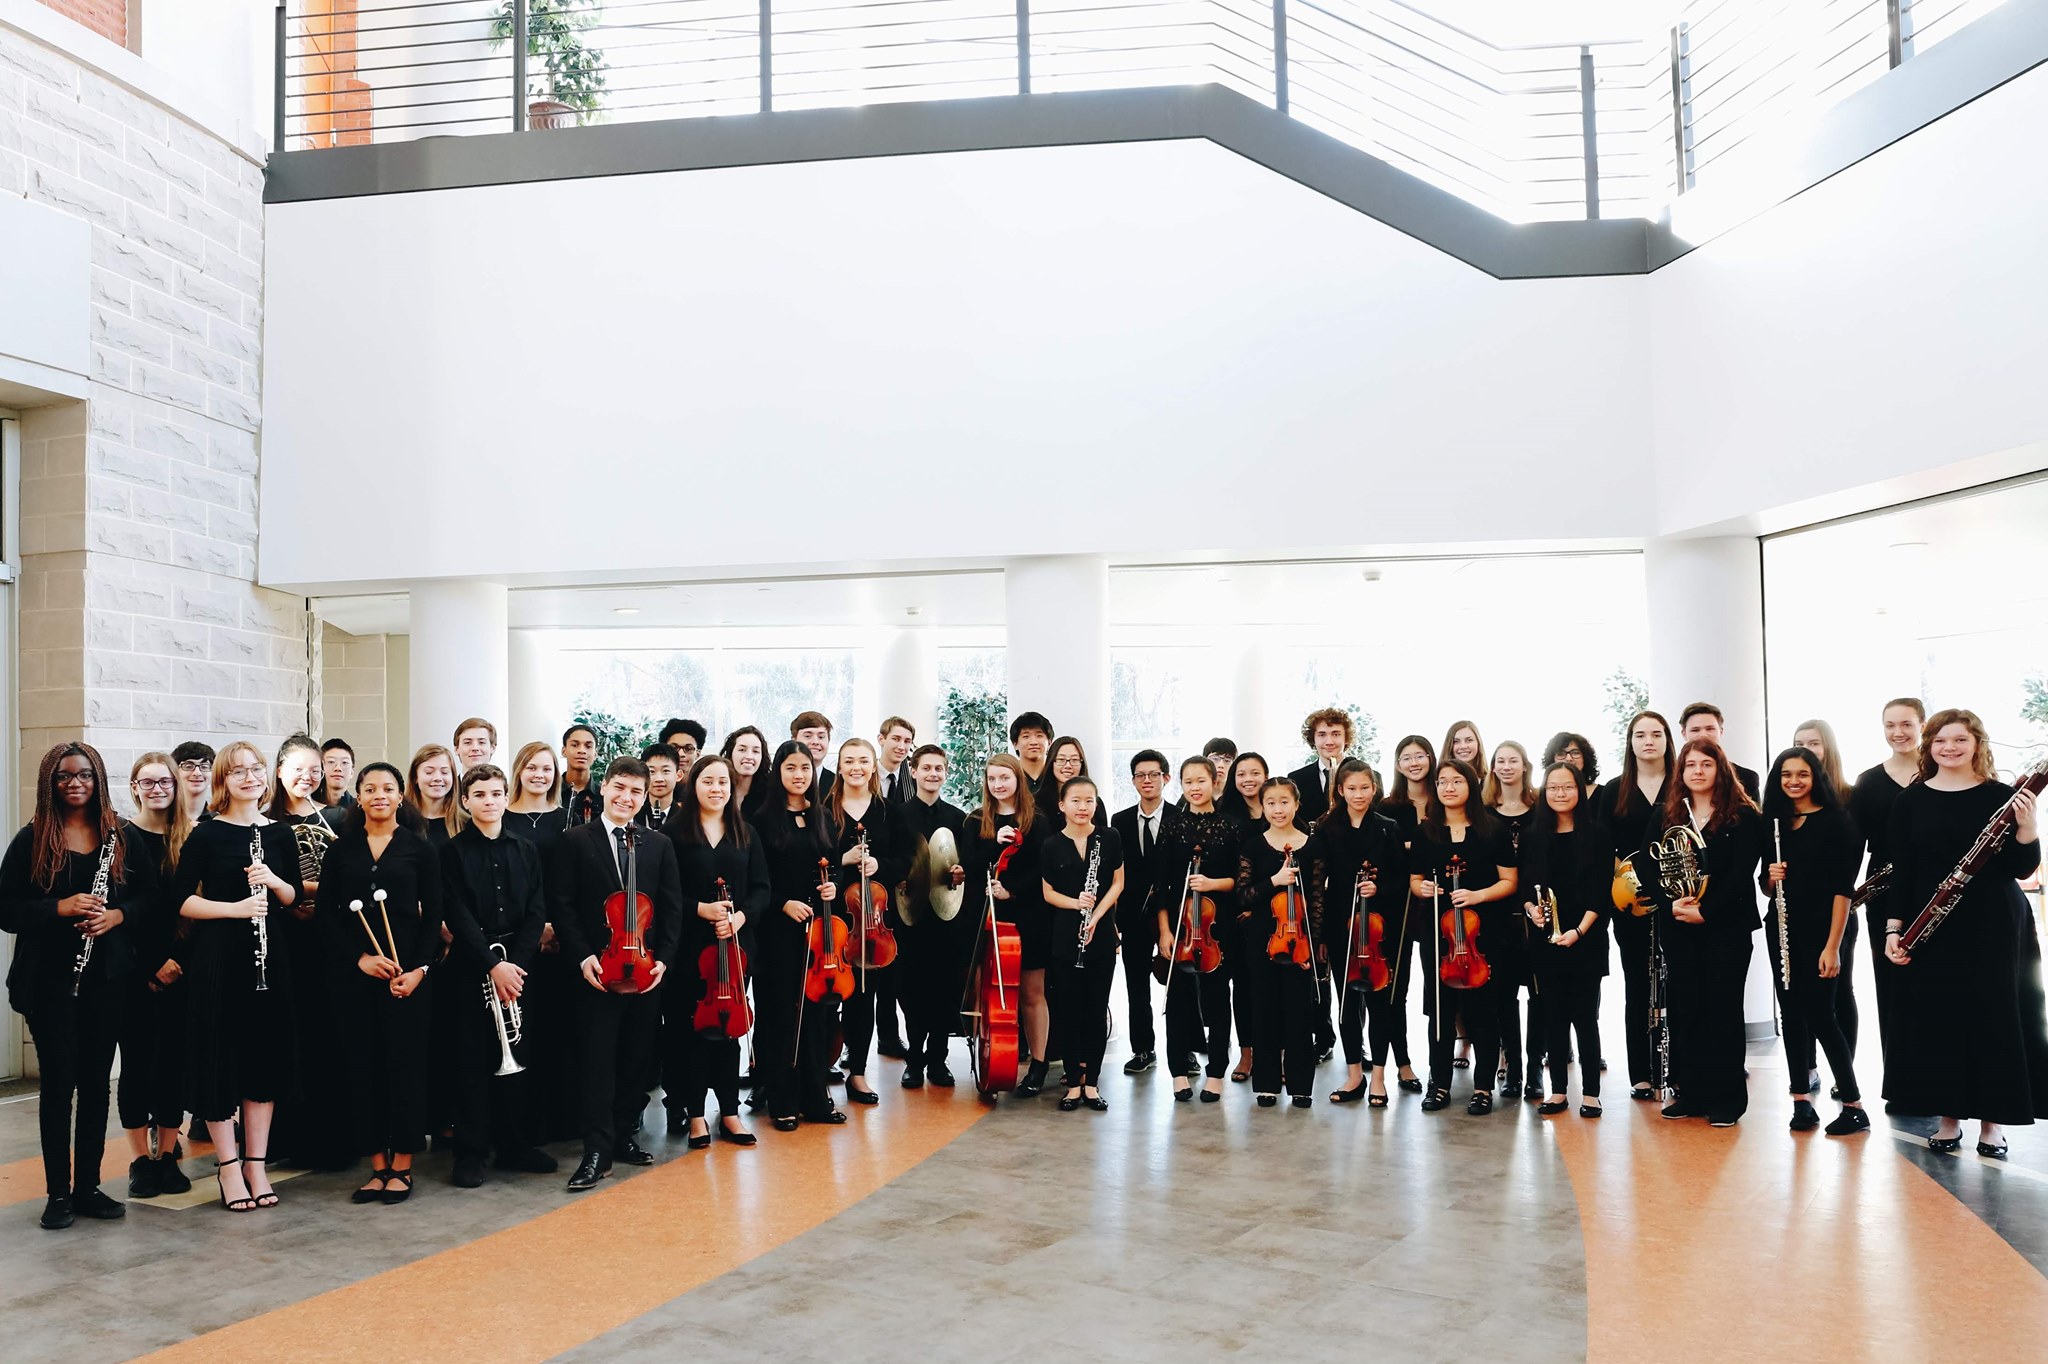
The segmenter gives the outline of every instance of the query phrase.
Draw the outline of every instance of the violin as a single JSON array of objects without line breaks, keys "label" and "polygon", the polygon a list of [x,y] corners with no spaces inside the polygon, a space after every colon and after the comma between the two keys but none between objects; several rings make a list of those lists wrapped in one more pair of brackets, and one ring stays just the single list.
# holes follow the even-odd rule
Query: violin
[{"label": "violin", "polygon": [[[1298,879],[1294,882],[1280,887],[1270,900],[1270,908],[1274,918],[1274,928],[1267,945],[1269,960],[1290,960],[1297,967],[1308,968],[1312,962],[1312,949],[1308,936],[1305,907]],[[1283,860],[1283,870],[1293,866],[1292,850],[1286,850]]]},{"label": "violin", "polygon": [[[698,965],[700,978],[705,982],[705,994],[697,1003],[692,1025],[698,1033],[709,1037],[738,1039],[745,1036],[753,1022],[746,990],[746,958],[736,935],[716,939],[701,952]],[[731,920],[731,895],[724,878],[718,878],[716,898],[724,908],[726,922]]]},{"label": "violin", "polygon": [[[1460,909],[1454,905],[1440,915],[1441,946],[1439,971],[1442,984],[1452,988],[1477,988],[1485,985],[1491,978],[1490,965],[1480,951],[1478,944],[1480,921],[1477,911],[1469,908]],[[1461,888],[1461,879],[1465,865],[1460,856],[1454,854],[1447,860],[1446,871],[1451,880],[1453,892]]]},{"label": "violin", "polygon": [[[807,963],[804,980],[804,997],[813,1002],[821,1002],[829,994],[843,1000],[851,996],[855,985],[853,967],[845,951],[848,930],[846,922],[833,913],[821,895],[816,914],[806,927]],[[820,885],[829,878],[829,859],[819,858]]]},{"label": "violin", "polygon": [[969,987],[973,1004],[969,1017],[970,1052],[977,1093],[989,1099],[1016,1086],[1020,1057],[1019,1010],[1021,983],[1021,938],[1014,924],[999,921],[995,913],[996,900],[991,891],[1021,844],[1014,842],[1005,846],[988,872],[985,905]]},{"label": "violin", "polygon": [[854,907],[860,925],[859,964],[863,971],[888,967],[898,957],[899,945],[886,917],[889,899],[886,887],[871,879],[864,868],[869,855],[867,838],[863,825],[857,823],[858,838],[856,848],[859,858],[858,904]]},{"label": "violin", "polygon": [[1391,981],[1391,971],[1383,950],[1385,927],[1383,916],[1371,907],[1362,890],[1367,882],[1377,882],[1377,869],[1369,862],[1362,862],[1354,882],[1353,911],[1353,940],[1346,983],[1356,985],[1362,983],[1370,990],[1376,992],[1387,988]]},{"label": "violin", "polygon": [[652,926],[653,906],[651,899],[637,890],[637,857],[638,825],[625,827],[626,879],[623,889],[609,894],[603,906],[609,937],[599,956],[600,980],[606,990],[617,993],[642,993],[651,987],[654,958],[646,942]]},{"label": "violin", "polygon": [[1198,871],[1201,846],[1196,844],[1192,852],[1184,887],[1180,918],[1173,944],[1172,960],[1176,965],[1192,966],[1199,973],[1206,974],[1215,971],[1221,965],[1222,953],[1213,931],[1218,908],[1212,897],[1195,891],[1187,884]]}]

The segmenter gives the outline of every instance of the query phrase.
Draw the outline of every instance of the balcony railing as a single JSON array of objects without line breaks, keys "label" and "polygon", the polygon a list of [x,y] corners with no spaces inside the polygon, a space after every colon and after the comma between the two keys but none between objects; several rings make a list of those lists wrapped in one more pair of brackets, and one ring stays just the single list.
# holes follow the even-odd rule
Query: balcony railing
[{"label": "balcony railing", "polygon": [[278,7],[277,146],[293,151],[468,133],[544,132],[567,126],[917,101],[1214,82],[1376,156],[1510,221],[1657,216],[1720,158],[1792,117],[1838,100],[1993,6],[1996,0],[1691,0],[1668,33],[1529,46],[1500,46],[1401,0],[420,0],[289,0]]}]

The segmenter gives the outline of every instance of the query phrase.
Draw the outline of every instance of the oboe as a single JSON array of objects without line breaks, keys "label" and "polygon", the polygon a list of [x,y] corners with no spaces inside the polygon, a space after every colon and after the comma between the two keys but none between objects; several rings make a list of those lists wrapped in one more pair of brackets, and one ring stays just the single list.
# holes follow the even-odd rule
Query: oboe
[{"label": "oboe", "polygon": [[[115,848],[115,839],[119,836],[118,831],[105,839],[89,893],[104,906],[110,885],[110,867]],[[75,956],[71,992],[74,998],[79,996],[83,977],[93,954],[96,938],[89,933],[84,933],[79,951]]]},{"label": "oboe", "polygon": [[[1096,895],[1098,890],[1101,849],[1100,835],[1092,835],[1088,859],[1082,892],[1083,899]],[[1081,967],[1085,962],[1085,955],[1090,939],[1090,917],[1092,909],[1082,908],[1078,933],[1076,965]]]},{"label": "oboe", "polygon": [[[257,973],[256,991],[267,991],[267,959],[268,955],[267,904],[266,898],[265,913],[256,915],[251,920],[255,938],[254,961]],[[251,869],[260,869],[266,866],[259,825],[252,827],[250,845]],[[261,887],[252,873],[250,884],[252,892]]]},{"label": "oboe", "polygon": [[[1782,876],[1773,889],[1773,899],[1778,919],[1777,934],[1780,959],[1780,974],[1782,987],[1789,993],[1791,986],[1791,952],[1786,892]],[[1773,819],[1774,862],[1783,864],[1781,821]]]}]

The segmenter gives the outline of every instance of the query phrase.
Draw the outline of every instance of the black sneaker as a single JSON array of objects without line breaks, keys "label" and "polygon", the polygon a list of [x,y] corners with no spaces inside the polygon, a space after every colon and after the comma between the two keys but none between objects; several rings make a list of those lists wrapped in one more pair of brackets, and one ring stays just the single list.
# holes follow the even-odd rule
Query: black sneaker
[{"label": "black sneaker", "polygon": [[128,1196],[132,1199],[146,1199],[156,1197],[162,1192],[161,1169],[157,1161],[145,1155],[132,1160],[129,1167],[129,1177]]},{"label": "black sneaker", "polygon": [[53,1230],[70,1228],[74,1223],[76,1218],[70,1196],[58,1195],[49,1197],[38,1224],[44,1229]]},{"label": "black sneaker", "polygon": [[191,1191],[192,1183],[182,1170],[179,1162],[183,1155],[182,1145],[175,1145],[170,1152],[157,1158],[160,1191],[165,1194],[176,1195]]},{"label": "black sneaker", "polygon": [[1811,1102],[1803,1097],[1795,1099],[1793,1114],[1789,1123],[1789,1130],[1796,1132],[1809,1132],[1820,1127],[1818,1115]]},{"label": "black sneaker", "polygon": [[478,1157],[466,1155],[456,1158],[450,1180],[453,1185],[462,1188],[477,1188],[483,1183],[482,1162]]},{"label": "black sneaker", "polygon": [[1835,1120],[1831,1121],[1824,1130],[1827,1136],[1843,1136],[1869,1132],[1871,1124],[1868,1115],[1861,1106],[1845,1106]]},{"label": "black sneaker", "polygon": [[1123,1066],[1123,1073],[1129,1077],[1151,1071],[1156,1065],[1156,1053],[1152,1051],[1143,1051],[1133,1055]]},{"label": "black sneaker", "polygon": [[1737,1125],[1739,1121],[1739,1115],[1723,1112],[1716,1112],[1708,1114],[1708,1123],[1711,1128],[1731,1128]]},{"label": "black sneaker", "polygon": [[77,1215],[97,1220],[118,1220],[125,1216],[125,1205],[113,1199],[95,1186],[88,1190],[75,1192],[71,1201]]}]

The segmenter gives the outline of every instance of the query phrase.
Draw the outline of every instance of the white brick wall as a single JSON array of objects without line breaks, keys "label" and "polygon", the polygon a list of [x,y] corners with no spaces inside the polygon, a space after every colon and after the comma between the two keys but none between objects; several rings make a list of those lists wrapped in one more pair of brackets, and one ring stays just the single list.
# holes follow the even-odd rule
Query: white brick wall
[{"label": "white brick wall", "polygon": [[267,750],[307,722],[309,661],[304,601],[254,586],[263,242],[262,169],[242,152],[158,104],[21,32],[0,25],[0,194],[24,196],[93,225],[90,321],[92,385],[88,401],[25,413],[20,654],[23,769],[30,781],[47,744],[84,732],[122,776],[136,753],[188,738],[252,737]]},{"label": "white brick wall", "polygon": [[330,625],[322,625],[317,674],[320,685],[322,734],[345,738],[355,750],[359,764],[379,759],[403,763],[407,755],[393,754],[386,717],[387,639],[383,635],[356,636]]}]

